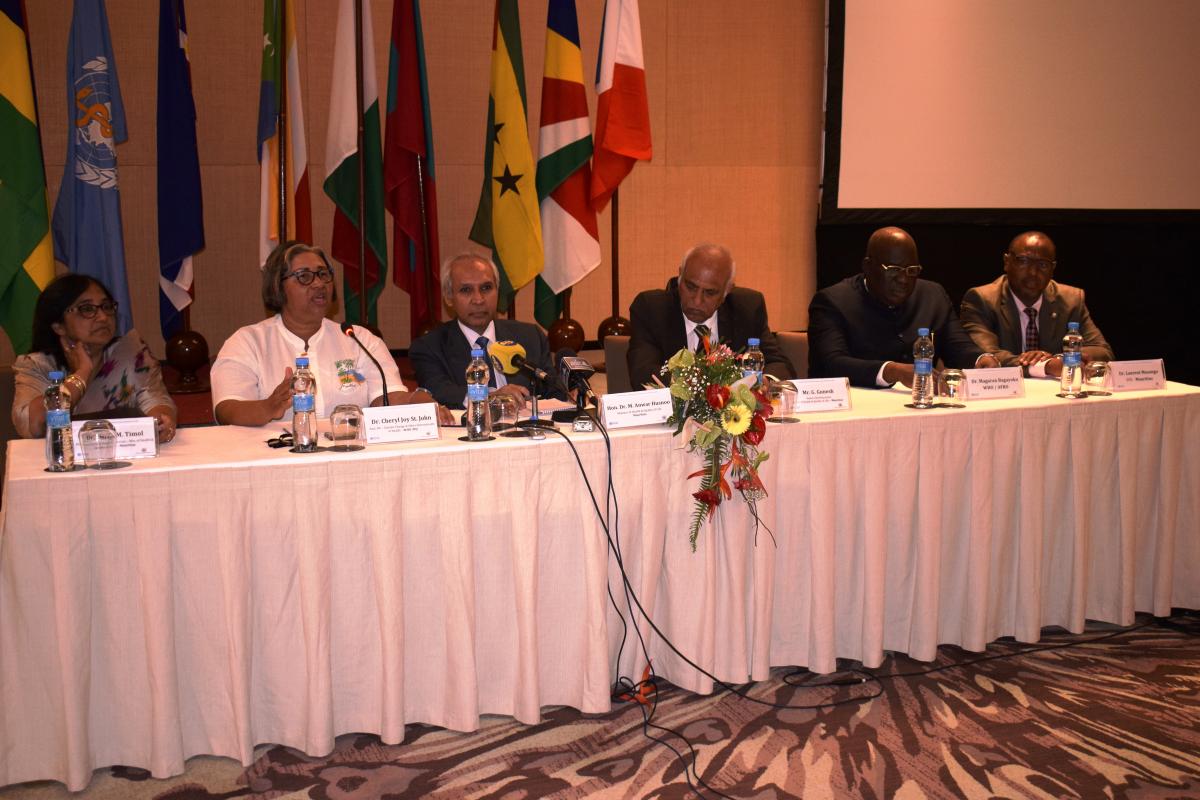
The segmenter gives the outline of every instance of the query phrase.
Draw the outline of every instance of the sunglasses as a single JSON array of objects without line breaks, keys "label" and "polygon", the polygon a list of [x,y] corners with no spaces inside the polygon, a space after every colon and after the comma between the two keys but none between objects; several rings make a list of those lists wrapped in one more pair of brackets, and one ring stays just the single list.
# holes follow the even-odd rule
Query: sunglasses
[{"label": "sunglasses", "polygon": [[99,304],[87,302],[77,305],[67,311],[74,312],[84,319],[90,320],[95,318],[100,311],[103,311],[106,315],[115,316],[118,308],[118,302],[111,300],[106,300]]}]

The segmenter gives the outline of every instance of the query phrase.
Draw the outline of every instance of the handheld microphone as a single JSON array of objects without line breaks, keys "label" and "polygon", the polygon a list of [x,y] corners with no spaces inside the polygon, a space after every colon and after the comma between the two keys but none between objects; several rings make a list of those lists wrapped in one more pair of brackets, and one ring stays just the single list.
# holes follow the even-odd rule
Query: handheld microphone
[{"label": "handheld microphone", "polygon": [[[386,406],[390,405],[386,376],[380,363],[358,338],[354,331],[354,324],[348,321],[341,322],[340,329],[344,334],[354,340],[362,351],[376,367],[380,375],[382,385],[383,397],[383,405]],[[368,395],[368,403],[370,399]]]},{"label": "handheld microphone", "polygon": [[488,343],[488,352],[497,368],[507,374],[512,375],[524,370],[540,381],[546,383],[552,381],[549,373],[526,360],[526,351],[522,344],[509,341]]}]

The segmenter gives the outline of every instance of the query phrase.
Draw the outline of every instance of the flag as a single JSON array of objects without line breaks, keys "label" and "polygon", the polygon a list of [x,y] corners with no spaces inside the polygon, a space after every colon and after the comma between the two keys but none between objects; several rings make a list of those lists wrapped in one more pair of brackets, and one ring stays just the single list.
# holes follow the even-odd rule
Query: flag
[{"label": "flag", "polygon": [[205,247],[203,224],[201,186],[195,123],[196,119],[187,49],[187,32],[183,0],[160,0],[157,118],[157,195],[160,278],[160,319],[164,339],[169,339],[182,329],[182,312],[192,301],[192,255]]},{"label": "flag", "polygon": [[485,142],[484,175],[476,216],[470,232],[470,239],[490,248],[501,273],[501,302],[506,307],[510,296],[541,272],[543,261],[542,238],[535,180],[535,169],[528,137],[524,73],[517,0],[496,0],[491,60],[490,91]]},{"label": "flag", "polygon": [[[324,183],[324,191],[333,200],[335,207],[331,253],[344,267],[345,316],[347,321],[363,323],[359,310],[360,277],[359,266],[359,158],[357,137],[356,70],[357,56],[354,39],[354,0],[340,0],[334,47],[333,72],[326,144],[326,164],[329,171]],[[367,322],[373,325],[377,322],[377,299],[384,286],[386,271],[386,242],[380,122],[370,5],[369,0],[362,0],[362,39],[364,183],[363,212],[366,222],[366,249]]]},{"label": "flag", "polygon": [[592,145],[575,0],[549,0],[536,182],[539,199],[545,258],[544,270],[536,282],[535,317],[545,327],[550,327],[560,314],[562,306],[561,293],[582,279],[601,262],[601,254],[595,210],[591,208],[589,194]]},{"label": "flag", "polygon": [[117,331],[122,334],[133,325],[126,276],[115,145],[127,140],[126,122],[111,45],[104,0],[75,0],[67,54],[68,145],[61,185],[52,220],[55,257],[76,273],[88,275],[105,284],[119,305]]},{"label": "flag", "polygon": [[439,252],[433,142],[419,0],[394,0],[386,102],[387,120],[384,147],[384,179],[386,207],[394,217],[393,242],[394,283],[410,295],[410,328],[413,339],[438,321],[440,305],[437,289],[439,278]]},{"label": "flag", "polygon": [[0,0],[0,139],[5,143],[0,149],[0,323],[5,329],[16,353],[26,353],[31,346],[33,310],[38,294],[54,277],[46,185],[32,75],[26,19],[23,0]]},{"label": "flag", "polygon": [[638,160],[649,160],[652,156],[651,138],[638,5],[637,0],[606,0],[596,81],[596,89],[598,97],[595,151],[592,169],[591,192],[592,205],[598,211],[604,208],[620,183]]},{"label": "flag", "polygon": [[[308,162],[304,124],[296,29],[292,0],[264,0],[263,36],[258,131],[258,158],[260,166],[260,268],[277,244],[290,239],[312,244],[311,204],[308,177]],[[285,155],[284,186],[288,187],[285,199],[286,218],[282,226],[280,218],[280,153]]]}]

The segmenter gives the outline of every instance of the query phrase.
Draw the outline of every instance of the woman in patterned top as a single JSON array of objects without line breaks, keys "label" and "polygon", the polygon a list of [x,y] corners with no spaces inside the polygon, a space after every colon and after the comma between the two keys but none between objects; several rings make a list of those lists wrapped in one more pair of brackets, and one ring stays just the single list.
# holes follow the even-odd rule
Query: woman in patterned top
[{"label": "woman in patterned top", "polygon": [[12,415],[15,427],[21,437],[39,437],[45,434],[45,410],[42,399],[51,371],[60,370],[67,374],[63,382],[75,418],[99,418],[123,416],[149,416],[155,419],[159,442],[168,442],[175,436],[177,413],[175,405],[165,387],[158,363],[135,330],[116,337],[116,303],[107,288],[89,276],[69,273],[56,278],[41,292],[34,310],[32,351],[14,361],[15,391]]}]

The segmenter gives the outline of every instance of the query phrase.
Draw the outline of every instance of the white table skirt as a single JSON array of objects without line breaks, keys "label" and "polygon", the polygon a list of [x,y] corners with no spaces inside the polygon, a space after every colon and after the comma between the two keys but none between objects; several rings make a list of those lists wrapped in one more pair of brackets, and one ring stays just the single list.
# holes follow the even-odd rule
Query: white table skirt
[{"label": "white table skirt", "polygon": [[[628,621],[624,589],[571,452],[561,439],[462,445],[447,431],[439,442],[373,447],[360,453],[300,455],[266,449],[267,430],[185,428],[159,458],[113,473],[44,474],[40,442],[10,443],[0,544],[0,785],[49,777],[81,789],[96,767],[117,763],[145,767],[158,777],[179,773],[192,754],[220,754],[249,763],[255,744],[274,741],[320,755],[345,731],[375,732],[396,743],[412,721],[471,731],[485,712],[535,722],[543,705],[569,705],[592,713],[606,710],[622,626],[605,593],[606,580]],[[771,496],[759,508],[766,529],[756,535],[740,499],[724,505],[693,555],[687,540],[697,464],[665,430],[624,431],[612,436],[623,562],[638,597],[678,648],[724,681],[762,679],[771,665],[795,664],[831,672],[839,656],[878,665],[887,649],[931,659],[939,642],[979,649],[1001,635],[1032,641],[1051,623],[1079,631],[1088,618],[1128,624],[1134,613],[1200,605],[1200,389],[1170,383],[1168,390],[1072,402],[1053,399],[1051,384],[1030,381],[1025,400],[979,402],[964,410],[909,411],[900,392],[855,390],[853,412],[806,415],[801,424],[769,426],[763,477]],[[708,692],[713,686],[640,622],[657,672],[689,690]],[[600,437],[573,435],[594,490],[603,493],[607,457]],[[645,662],[631,629],[618,663],[620,674],[639,678]]]}]

